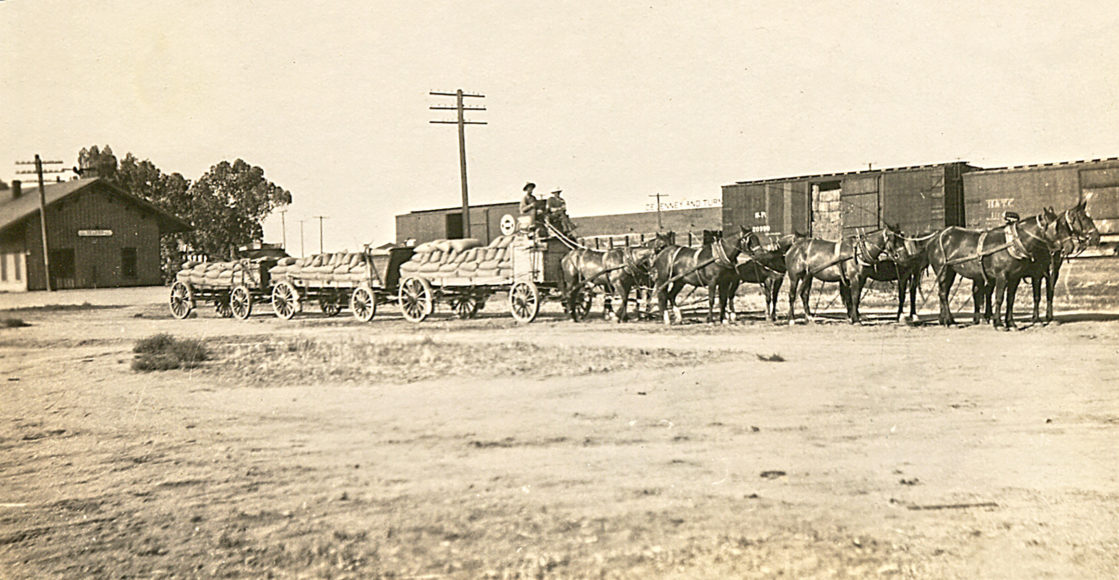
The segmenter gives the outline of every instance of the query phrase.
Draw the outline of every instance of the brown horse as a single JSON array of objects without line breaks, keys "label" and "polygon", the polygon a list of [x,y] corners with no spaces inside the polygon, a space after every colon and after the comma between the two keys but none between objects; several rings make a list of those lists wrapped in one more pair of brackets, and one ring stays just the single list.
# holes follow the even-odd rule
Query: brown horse
[{"label": "brown horse", "polygon": [[[1061,267],[1068,256],[1081,252],[1089,245],[1098,245],[1100,236],[1095,224],[1086,213],[1084,202],[1058,214],[1056,228],[1057,232],[1067,232],[1067,234],[1059,236],[1053,251],[1047,255],[1039,255],[1027,268],[1026,277],[1030,277],[1033,297],[1033,305],[1031,322],[1035,324],[1047,324],[1053,321],[1053,300],[1055,285],[1059,277]],[[985,311],[984,319],[989,321],[992,316],[992,299],[993,288],[988,288],[982,294]],[[1046,288],[1046,314],[1044,322],[1040,316],[1041,286],[1044,280]],[[973,298],[979,294],[973,284]],[[1056,215],[1055,210],[1051,207],[1045,210]]]},{"label": "brown horse", "polygon": [[809,308],[809,298],[812,280],[816,278],[828,282],[837,282],[852,325],[860,322],[859,308],[862,288],[872,267],[877,263],[882,254],[892,255],[900,232],[896,227],[888,225],[871,234],[860,233],[837,241],[832,241],[807,238],[794,241],[786,254],[785,261],[789,283],[789,324],[795,324],[795,299],[800,296],[805,312],[806,320],[812,321],[812,314]]},{"label": "brown horse", "polygon": [[[629,294],[634,287],[649,281],[652,262],[658,251],[671,244],[675,240],[674,232],[663,234],[658,233],[654,239],[638,247],[627,247],[598,250],[583,248],[572,249],[561,261],[562,276],[559,289],[564,298],[565,310],[576,322],[588,314],[593,295],[593,289],[598,286],[605,291],[604,307],[606,317],[613,316],[619,323],[628,320],[627,310]],[[618,295],[622,303],[617,313],[611,308],[611,297]]]},{"label": "brown horse", "polygon": [[719,322],[725,321],[729,287],[735,276],[736,261],[740,253],[751,254],[762,246],[758,235],[749,228],[741,227],[740,235],[733,242],[723,238],[718,239],[697,249],[674,245],[668,246],[659,252],[654,261],[654,289],[666,325],[671,323],[670,312],[679,322],[683,317],[675,302],[676,297],[685,285],[708,288],[708,322],[714,321],[714,298],[719,297]]},{"label": "brown horse", "polygon": [[786,274],[785,255],[795,240],[807,238],[804,234],[793,233],[773,237],[767,236],[767,240],[758,251],[747,257],[745,261],[740,260],[736,267],[737,277],[732,283],[729,293],[729,302],[728,307],[730,320],[733,322],[737,317],[734,306],[734,299],[739,286],[743,282],[760,284],[766,303],[765,317],[768,322],[776,321],[779,292]]},{"label": "brown horse", "polygon": [[[986,296],[994,291],[992,324],[996,327],[1014,328],[1013,307],[1016,291],[1021,279],[1029,274],[1035,262],[1052,254],[1064,237],[1072,235],[1071,224],[1057,220],[1059,216],[1047,207],[1044,213],[1009,224],[1002,228],[983,231],[952,227],[942,230],[928,248],[929,261],[937,276],[940,305],[940,323],[947,326],[954,323],[949,304],[951,288],[957,274],[974,281],[973,298],[975,305],[974,323],[978,324],[980,304],[986,303]],[[1006,303],[1005,317],[1001,313],[1004,299]],[[1083,202],[1076,207],[1083,210]]]},{"label": "brown horse", "polygon": [[927,247],[939,232],[926,231],[914,237],[901,236],[892,258],[881,260],[870,268],[868,275],[870,279],[883,282],[896,281],[897,285],[898,299],[897,321],[901,321],[903,317],[906,290],[909,294],[910,310],[909,321],[917,321],[916,293],[920,284],[922,274],[928,266]]}]

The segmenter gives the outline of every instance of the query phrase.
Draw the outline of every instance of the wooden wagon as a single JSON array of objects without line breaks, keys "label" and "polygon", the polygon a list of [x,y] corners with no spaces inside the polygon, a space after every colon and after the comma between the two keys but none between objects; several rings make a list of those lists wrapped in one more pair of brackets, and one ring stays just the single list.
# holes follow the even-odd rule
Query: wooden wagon
[{"label": "wooden wagon", "polygon": [[511,275],[496,277],[469,276],[422,272],[412,274],[404,278],[399,287],[398,302],[404,319],[417,323],[423,321],[435,311],[437,303],[446,302],[457,317],[463,319],[475,317],[492,295],[502,293],[508,296],[510,311],[515,321],[528,323],[534,320],[538,314],[542,301],[549,295],[556,291],[562,275],[561,260],[569,249],[555,238],[537,239],[528,231],[517,232],[509,247],[511,254]]},{"label": "wooden wagon", "polygon": [[178,276],[170,288],[169,305],[172,315],[179,319],[186,318],[196,307],[197,302],[202,301],[211,302],[220,316],[225,318],[232,317],[243,320],[250,316],[253,303],[270,300],[271,294],[269,271],[278,261],[273,258],[251,260],[246,259],[222,263],[229,266],[227,275],[193,278],[185,270],[186,276]]},{"label": "wooden wagon", "polygon": [[348,307],[355,318],[367,322],[374,318],[378,304],[395,300],[400,266],[412,256],[412,248],[394,248],[387,250],[367,249],[360,253],[360,264],[356,269],[345,272],[338,272],[338,266],[327,261],[321,265],[282,272],[273,277],[270,298],[273,310],[277,317],[290,320],[308,302],[317,302],[323,313],[328,316],[335,316]]}]

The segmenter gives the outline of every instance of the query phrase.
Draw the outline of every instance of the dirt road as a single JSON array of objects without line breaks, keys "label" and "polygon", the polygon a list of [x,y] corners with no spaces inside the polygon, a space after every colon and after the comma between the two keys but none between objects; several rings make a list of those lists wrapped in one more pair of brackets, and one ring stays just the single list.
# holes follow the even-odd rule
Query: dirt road
[{"label": "dirt road", "polygon": [[[287,323],[262,314],[242,323],[205,314],[181,322],[169,318],[162,303],[137,306],[7,311],[32,326],[0,330],[0,577],[321,577],[352,578],[605,577],[609,578],[844,577],[1114,577],[1119,569],[1119,328],[1114,315],[1069,316],[1060,324],[1005,334],[985,326],[948,329],[877,323],[860,328],[834,322],[790,327],[751,322],[731,327],[574,324],[552,317],[523,327],[496,313],[478,321],[438,320],[415,327],[387,314],[368,324],[309,315]],[[145,374],[129,370],[134,341],[158,332],[206,339],[216,358],[197,369]],[[399,353],[417,359],[396,375],[377,363]],[[439,362],[439,379],[420,372]]]}]

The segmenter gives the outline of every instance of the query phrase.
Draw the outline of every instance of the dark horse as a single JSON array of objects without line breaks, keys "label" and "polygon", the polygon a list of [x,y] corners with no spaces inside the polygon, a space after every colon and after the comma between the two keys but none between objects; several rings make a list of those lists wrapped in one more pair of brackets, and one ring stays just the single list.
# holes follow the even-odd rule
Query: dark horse
[{"label": "dark horse", "polygon": [[[1035,262],[1048,259],[1060,246],[1063,240],[1076,236],[1089,236],[1096,226],[1084,212],[1085,203],[1081,202],[1069,211],[1069,219],[1059,221],[1059,216],[1048,208],[1041,214],[1009,224],[1002,228],[984,231],[950,227],[942,231],[928,249],[929,261],[937,276],[940,305],[939,321],[943,325],[954,324],[949,304],[951,288],[957,274],[974,281],[973,299],[975,303],[974,323],[979,324],[980,304],[986,303],[986,296],[994,291],[993,325],[1014,328],[1013,307],[1016,291],[1021,279],[1037,269]],[[1006,302],[1005,317],[1001,313],[1004,297]]]},{"label": "dark horse", "polygon": [[654,288],[665,323],[671,324],[670,311],[679,322],[683,317],[674,301],[685,285],[708,288],[708,322],[714,321],[714,302],[717,294],[719,298],[719,322],[725,319],[729,288],[735,277],[736,261],[740,253],[752,254],[761,244],[757,234],[747,227],[741,227],[740,235],[733,242],[725,239],[717,239],[696,249],[675,245],[668,246],[659,252],[654,261]]},{"label": "dark horse", "polygon": [[773,237],[767,236],[767,240],[758,251],[736,265],[737,277],[732,283],[729,293],[729,316],[732,322],[736,319],[734,300],[739,284],[744,282],[760,284],[766,303],[766,320],[772,322],[776,320],[779,292],[786,274],[785,255],[795,240],[807,238],[804,234],[793,233]]},{"label": "dark horse", "polygon": [[[1068,256],[1081,252],[1089,245],[1098,245],[1100,235],[1094,223],[1086,214],[1084,203],[1058,214],[1056,228],[1058,232],[1068,232],[1067,235],[1060,235],[1050,254],[1038,256],[1030,265],[1025,276],[1030,278],[1033,296],[1032,323],[1037,324],[1043,322],[1040,315],[1041,285],[1044,280],[1046,288],[1046,307],[1045,325],[1053,321],[1053,299],[1055,286],[1060,274],[1061,265]],[[985,308],[984,319],[989,321],[992,316],[992,299],[993,288],[987,288],[981,295],[973,285],[973,296],[982,295]],[[1055,210],[1051,207],[1045,211],[1056,214]]]},{"label": "dark horse", "polygon": [[883,282],[896,281],[897,285],[898,299],[897,321],[901,321],[903,317],[906,290],[909,294],[910,310],[909,320],[915,322],[917,318],[916,294],[920,284],[922,274],[928,265],[927,247],[939,232],[925,232],[914,237],[901,236],[891,259],[882,259],[871,267],[868,274],[870,279]]},{"label": "dark horse", "polygon": [[[601,287],[605,292],[604,306],[607,316],[613,315],[619,323],[628,319],[627,308],[630,291],[637,285],[648,284],[653,259],[658,251],[674,242],[675,236],[670,232],[665,234],[658,233],[654,239],[638,247],[626,247],[601,250],[578,248],[571,250],[561,261],[562,276],[560,290],[564,298],[565,309],[576,322],[588,313],[593,295],[593,287]],[[619,296],[621,303],[618,312],[612,312],[611,297],[615,295]]]},{"label": "dark horse", "polygon": [[823,281],[837,282],[851,323],[860,323],[859,309],[862,286],[882,254],[892,255],[900,233],[896,227],[887,226],[871,234],[859,234],[836,241],[807,238],[795,240],[786,254],[785,261],[789,283],[789,324],[795,324],[795,302],[798,294],[802,301],[807,321],[813,320],[809,307],[809,296],[813,279],[818,278]]}]

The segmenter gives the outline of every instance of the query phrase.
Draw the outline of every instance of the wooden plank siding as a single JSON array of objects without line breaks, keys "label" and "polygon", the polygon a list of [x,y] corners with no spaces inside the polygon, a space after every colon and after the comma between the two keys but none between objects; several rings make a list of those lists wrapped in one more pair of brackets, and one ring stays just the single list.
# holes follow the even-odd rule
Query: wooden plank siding
[{"label": "wooden plank siding", "polygon": [[[160,228],[155,215],[113,193],[100,183],[89,187],[48,207],[47,216],[48,242],[53,258],[56,252],[73,252],[73,275],[55,277],[55,289],[161,285],[160,266]],[[25,220],[24,242],[27,253],[28,285],[31,290],[45,289],[39,218]],[[126,276],[122,269],[122,252],[123,248],[135,248],[136,276]],[[80,236],[79,231],[111,231],[109,236]],[[52,263],[52,269],[58,274],[61,264]]]}]

